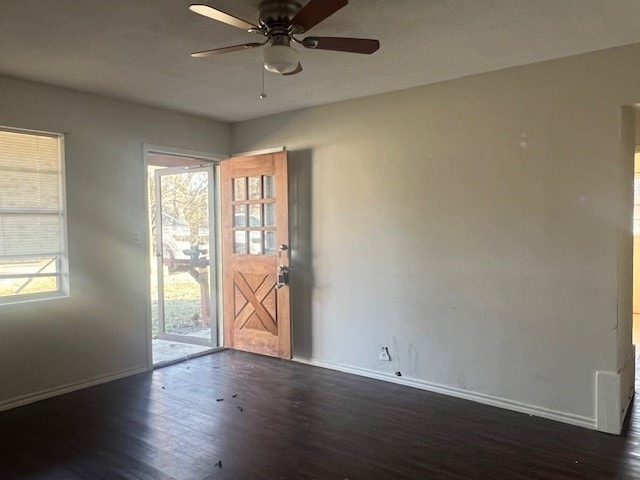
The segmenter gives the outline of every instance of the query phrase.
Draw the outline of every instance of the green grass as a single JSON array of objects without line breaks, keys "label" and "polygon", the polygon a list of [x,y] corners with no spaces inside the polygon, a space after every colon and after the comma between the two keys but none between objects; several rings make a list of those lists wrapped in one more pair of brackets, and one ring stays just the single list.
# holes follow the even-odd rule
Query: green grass
[{"label": "green grass", "polygon": [[[55,292],[58,290],[57,283],[57,278],[53,277],[42,277],[40,278],[36,278],[29,282],[19,294],[25,294],[49,292]],[[25,278],[20,279],[12,279],[0,280],[0,297],[17,295],[17,290],[29,280]]]},{"label": "green grass", "polygon": [[[164,287],[165,333],[188,334],[203,328],[200,295],[200,286],[191,276],[188,272],[179,272],[172,274],[168,274],[165,268],[164,277]],[[152,300],[152,331],[154,338],[159,334],[158,315],[158,294],[157,277],[154,273],[152,280],[151,296]]]},{"label": "green grass", "polygon": [[[200,310],[201,310],[200,299],[194,300],[165,300],[164,306],[165,308],[165,329],[166,333],[183,334],[188,334],[203,328]],[[158,315],[158,301],[152,301],[152,332],[155,338],[159,334]]]}]

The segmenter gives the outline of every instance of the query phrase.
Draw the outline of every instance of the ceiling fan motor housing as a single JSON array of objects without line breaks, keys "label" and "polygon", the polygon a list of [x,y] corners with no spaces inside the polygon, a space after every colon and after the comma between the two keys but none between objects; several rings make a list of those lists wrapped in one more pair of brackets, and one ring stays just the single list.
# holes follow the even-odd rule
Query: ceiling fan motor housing
[{"label": "ceiling fan motor housing", "polygon": [[301,8],[300,4],[294,1],[272,0],[265,0],[260,5],[260,27],[266,28],[268,34],[275,30],[282,30],[283,33],[288,31],[292,19]]}]

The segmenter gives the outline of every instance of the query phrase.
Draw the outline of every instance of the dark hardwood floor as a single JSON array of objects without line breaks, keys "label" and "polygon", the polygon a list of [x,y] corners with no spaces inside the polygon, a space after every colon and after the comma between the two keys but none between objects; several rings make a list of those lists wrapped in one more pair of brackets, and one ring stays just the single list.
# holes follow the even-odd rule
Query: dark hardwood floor
[{"label": "dark hardwood floor", "polygon": [[637,402],[622,436],[613,436],[406,387],[279,360],[231,351],[224,351],[143,374],[0,413],[0,479],[217,479],[240,480],[265,479],[367,479],[640,479],[640,417]]}]

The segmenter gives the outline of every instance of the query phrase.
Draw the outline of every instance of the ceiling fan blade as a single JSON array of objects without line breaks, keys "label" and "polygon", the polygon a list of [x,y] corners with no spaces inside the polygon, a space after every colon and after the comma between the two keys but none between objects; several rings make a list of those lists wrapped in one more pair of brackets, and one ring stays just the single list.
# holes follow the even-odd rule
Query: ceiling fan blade
[{"label": "ceiling fan blade", "polygon": [[258,27],[248,22],[206,5],[198,4],[189,5],[189,10],[201,15],[244,30],[257,29]]},{"label": "ceiling fan blade", "polygon": [[302,42],[303,46],[310,49],[316,49],[338,51],[365,54],[371,54],[375,52],[379,49],[380,45],[379,41],[374,39],[349,38],[341,37],[306,37]]},{"label": "ceiling fan blade", "polygon": [[197,52],[192,53],[191,56],[197,58],[202,58],[215,56],[219,55],[253,48],[258,47],[264,45],[264,43],[249,43],[245,44],[237,45]]},{"label": "ceiling fan blade", "polygon": [[291,24],[300,27],[299,33],[306,32],[348,4],[348,0],[310,0],[308,4],[298,11],[295,16],[291,19]]},{"label": "ceiling fan blade", "polygon": [[299,62],[297,67],[293,72],[282,74],[286,76],[295,75],[303,71],[303,68],[300,62]]}]

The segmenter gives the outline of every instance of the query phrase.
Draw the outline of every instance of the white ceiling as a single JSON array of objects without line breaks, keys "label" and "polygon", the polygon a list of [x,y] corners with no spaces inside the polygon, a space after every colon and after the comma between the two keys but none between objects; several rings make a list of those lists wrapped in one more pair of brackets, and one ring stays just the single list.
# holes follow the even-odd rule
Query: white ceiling
[{"label": "white ceiling", "polygon": [[[226,121],[241,120],[440,81],[477,73],[633,43],[640,42],[640,0],[355,0],[311,31],[309,35],[379,38],[382,48],[372,56],[309,50],[301,51],[304,72],[288,78],[266,73],[267,100],[260,100],[261,84],[260,52],[253,49],[211,59],[192,59],[189,52],[254,41],[256,36],[191,13],[187,8],[191,0],[0,0],[0,73],[192,113]],[[255,23],[259,0],[209,0],[203,2]]]}]

